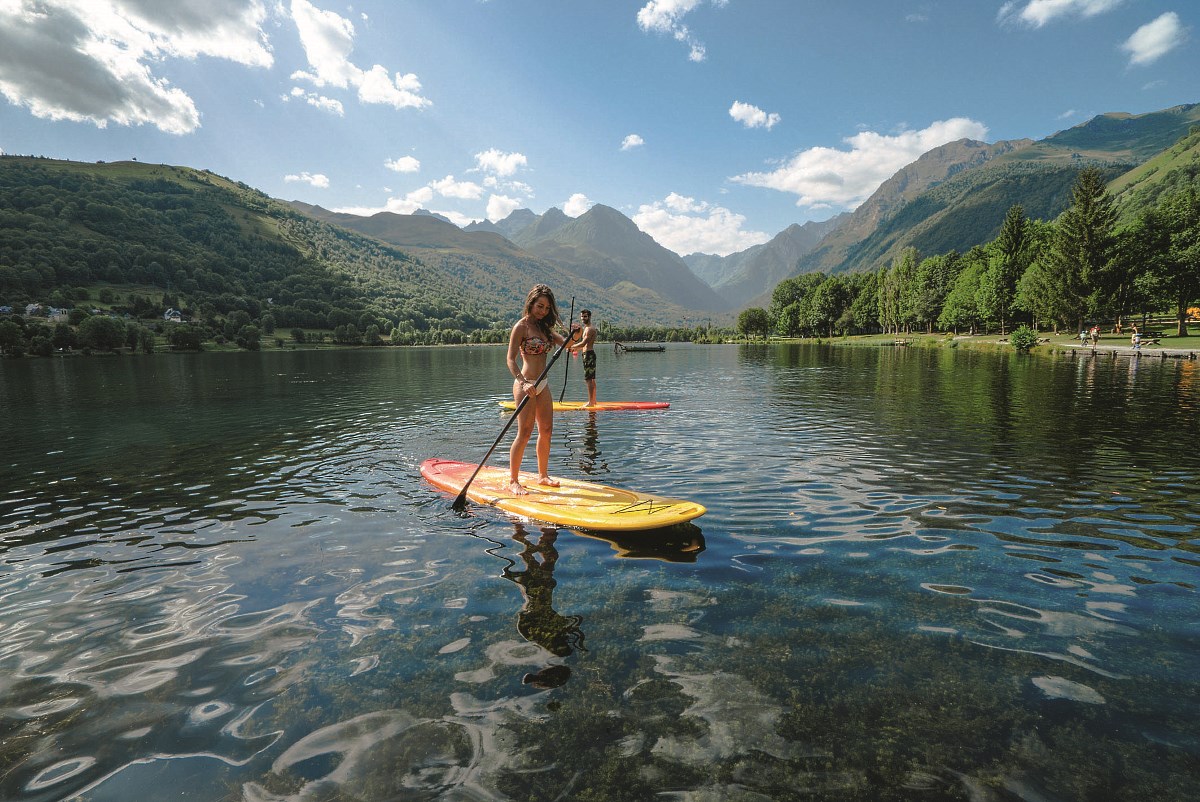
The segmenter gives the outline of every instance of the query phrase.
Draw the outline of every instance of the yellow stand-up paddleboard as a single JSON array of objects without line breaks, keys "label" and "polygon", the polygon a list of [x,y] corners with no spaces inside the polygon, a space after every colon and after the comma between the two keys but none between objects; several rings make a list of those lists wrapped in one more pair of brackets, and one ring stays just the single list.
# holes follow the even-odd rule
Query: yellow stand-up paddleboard
[{"label": "yellow stand-up paddleboard", "polygon": [[[600,401],[592,406],[587,406],[587,401],[553,401],[553,411],[606,411],[629,410],[651,410],[666,409],[670,406],[669,402],[631,401]],[[498,402],[500,406],[510,411],[516,409],[516,403],[510,400]]]},{"label": "yellow stand-up paddleboard", "polygon": [[[537,484],[537,475],[522,472],[519,479],[529,492],[525,495],[513,495],[509,488],[509,469],[484,466],[467,489],[467,498],[478,503],[492,505],[509,512],[535,520],[566,527],[598,531],[631,531],[663,528],[695,519],[706,512],[705,507],[697,503],[679,499],[660,497],[592,483],[560,478],[561,486],[554,488]],[[422,477],[448,493],[459,493],[478,466],[474,464],[429,458],[421,466]]]}]

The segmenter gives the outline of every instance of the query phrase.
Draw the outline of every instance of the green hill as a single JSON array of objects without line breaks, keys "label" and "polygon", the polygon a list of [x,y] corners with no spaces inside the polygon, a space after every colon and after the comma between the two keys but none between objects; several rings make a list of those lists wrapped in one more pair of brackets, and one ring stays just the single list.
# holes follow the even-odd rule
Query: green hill
[{"label": "green hill", "polygon": [[1200,187],[1200,125],[1193,127],[1187,136],[1140,166],[1127,172],[1108,185],[1108,190],[1112,193],[1120,211],[1122,221],[1129,221],[1142,209],[1156,204],[1161,196],[1188,185]]},{"label": "green hill", "polygon": [[36,158],[0,156],[0,299],[11,306],[37,301],[69,306],[95,299],[97,286],[107,286],[139,312],[157,314],[166,306],[181,306],[187,316],[204,320],[242,310],[256,318],[269,310],[279,327],[326,328],[386,320],[418,330],[488,328],[512,317],[511,299],[482,297],[399,249],[305,216],[251,188],[206,171],[134,162],[88,164]]},{"label": "green hill", "polygon": [[[840,227],[800,262],[794,273],[872,270],[888,263],[907,247],[915,247],[922,256],[966,250],[995,238],[1008,208],[1019,203],[1031,219],[1053,220],[1069,205],[1073,183],[1082,166],[1097,166],[1116,187],[1124,176],[1176,144],[1200,119],[1200,104],[1192,104],[1141,115],[1105,114],[1036,142],[998,143],[973,156],[954,143],[929,152],[887,182]],[[902,180],[907,173],[925,177],[920,181]]]}]

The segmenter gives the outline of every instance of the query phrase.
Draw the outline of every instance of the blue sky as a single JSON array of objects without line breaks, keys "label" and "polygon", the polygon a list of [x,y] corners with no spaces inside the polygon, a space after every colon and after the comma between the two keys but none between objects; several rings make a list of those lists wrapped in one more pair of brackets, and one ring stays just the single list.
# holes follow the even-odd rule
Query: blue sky
[{"label": "blue sky", "polygon": [[662,244],[678,253],[730,253],[764,242],[790,224],[823,219],[856,207],[888,177],[932,147],[964,137],[988,141],[1043,137],[1105,112],[1143,113],[1200,100],[1199,7],[1183,0],[860,1],[728,0],[0,0],[0,152],[87,161],[131,159],[206,168],[279,197],[355,213],[437,211],[462,224],[528,207],[539,214],[554,206],[575,217],[597,202],[619,209]]}]

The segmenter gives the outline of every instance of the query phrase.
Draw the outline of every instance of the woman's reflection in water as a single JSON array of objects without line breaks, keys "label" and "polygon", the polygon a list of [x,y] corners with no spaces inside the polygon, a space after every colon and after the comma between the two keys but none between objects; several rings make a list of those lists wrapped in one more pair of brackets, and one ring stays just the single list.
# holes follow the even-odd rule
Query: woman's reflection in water
[{"label": "woman's reflection in water", "polygon": [[[501,575],[521,586],[526,601],[518,615],[517,630],[525,639],[542,647],[557,658],[565,658],[576,650],[587,651],[583,645],[584,635],[580,627],[583,618],[576,616],[564,616],[552,608],[552,594],[556,584],[553,574],[558,555],[555,545],[557,530],[553,527],[542,527],[537,542],[532,541],[528,532],[522,524],[516,522],[514,539],[524,546],[520,556],[524,571],[512,570],[520,564],[511,560]],[[559,687],[570,678],[570,667],[557,662],[537,672],[525,675],[523,682],[542,689]]]}]

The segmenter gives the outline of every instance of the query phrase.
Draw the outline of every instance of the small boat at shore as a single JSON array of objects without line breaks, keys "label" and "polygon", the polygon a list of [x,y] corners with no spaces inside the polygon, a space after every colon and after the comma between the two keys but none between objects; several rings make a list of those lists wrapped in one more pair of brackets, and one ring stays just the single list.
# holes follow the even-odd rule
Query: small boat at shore
[{"label": "small boat at shore", "polygon": [[665,351],[665,345],[659,344],[627,345],[620,342],[614,342],[614,350],[619,353],[622,352],[661,352]]}]

